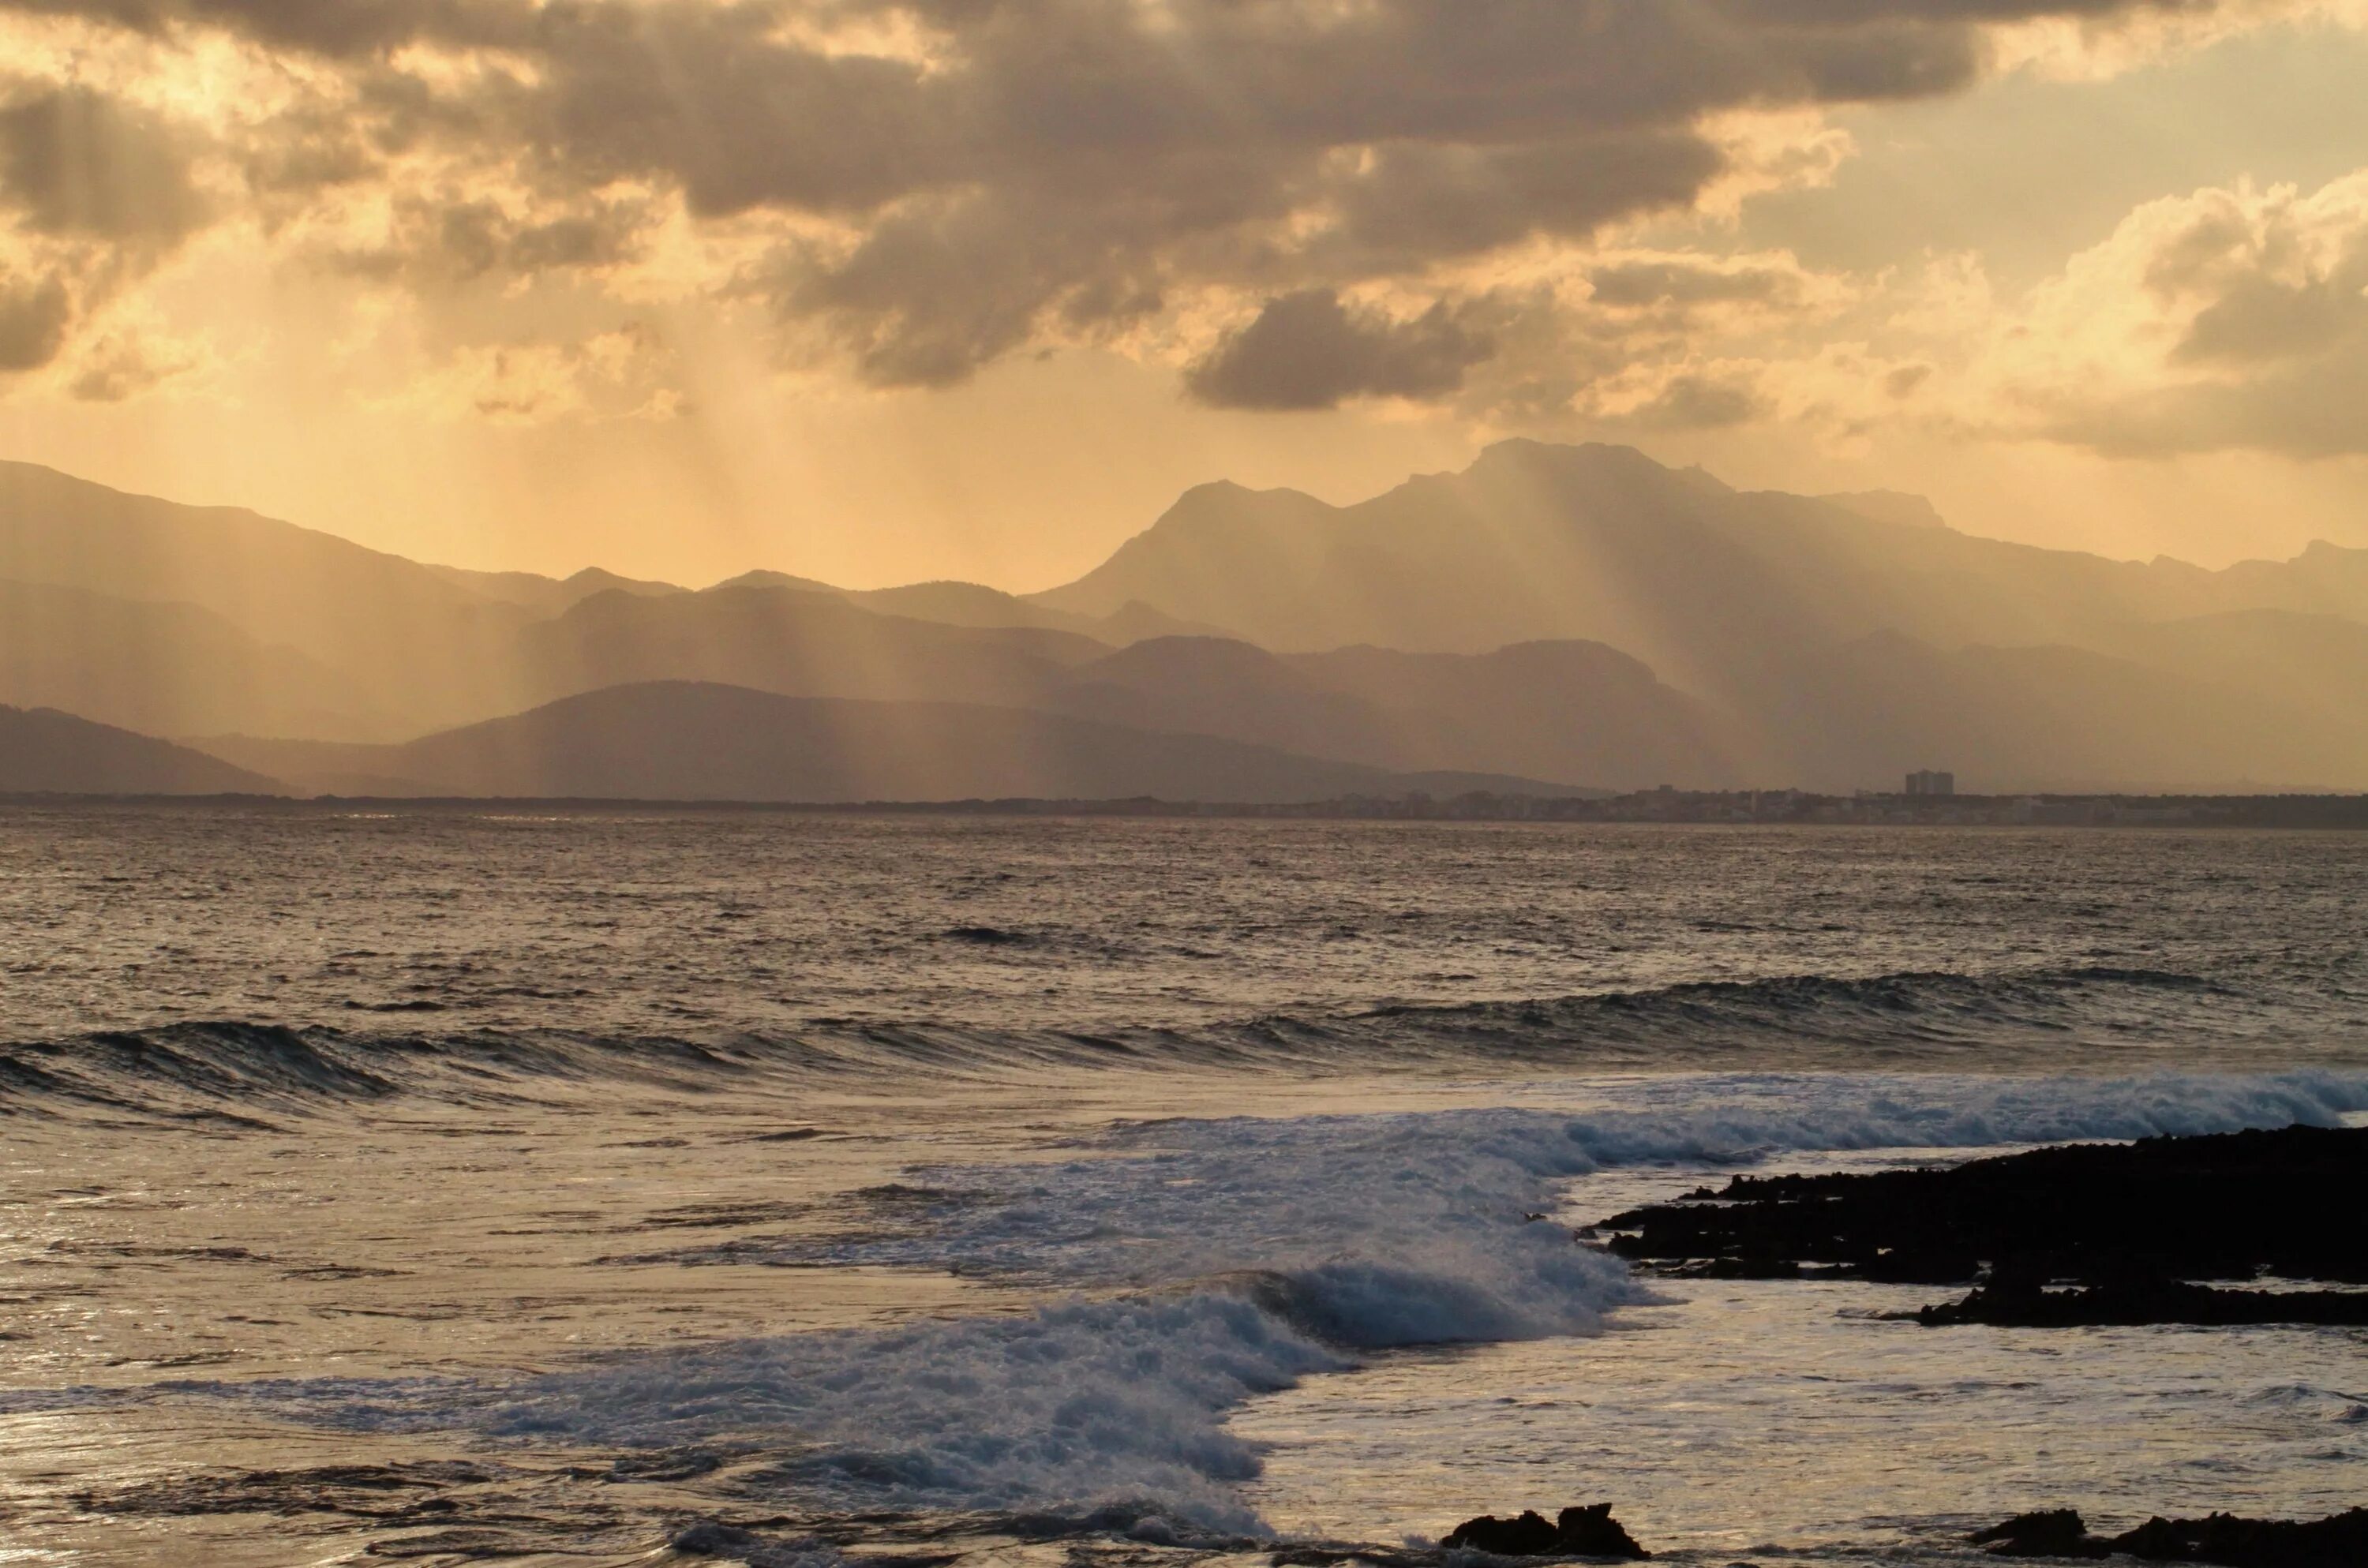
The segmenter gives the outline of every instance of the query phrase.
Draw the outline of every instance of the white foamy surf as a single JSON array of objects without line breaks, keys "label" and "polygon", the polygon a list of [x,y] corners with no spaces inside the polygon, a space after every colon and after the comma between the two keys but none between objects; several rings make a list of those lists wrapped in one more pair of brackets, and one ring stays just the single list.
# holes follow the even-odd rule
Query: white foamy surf
[{"label": "white foamy surf", "polygon": [[1236,1489],[1258,1472],[1259,1456],[1224,1426],[1244,1401],[1395,1346],[1584,1335],[1645,1294],[1616,1260],[1577,1245],[1563,1227],[1530,1218],[1554,1209],[1575,1179],[1620,1165],[1740,1165],[1790,1152],[1984,1147],[2338,1121],[2368,1109],[2368,1074],[2312,1071],[2271,1075],[2023,1080],[1765,1074],[1603,1085],[1600,1104],[1581,1114],[1529,1108],[1157,1123],[1121,1129],[1061,1164],[940,1166],[917,1173],[936,1200],[915,1206],[909,1187],[876,1226],[839,1240],[732,1250],[731,1263],[899,1267],[992,1276],[1036,1290],[1042,1303],[1021,1315],[932,1323],[892,1331],[814,1334],[609,1358],[572,1370],[495,1386],[448,1381],[216,1389],[345,1428],[469,1428],[498,1438],[612,1449],[715,1449],[749,1458],[738,1489],[826,1510],[996,1511],[1133,1520],[1148,1534],[1264,1531]]}]

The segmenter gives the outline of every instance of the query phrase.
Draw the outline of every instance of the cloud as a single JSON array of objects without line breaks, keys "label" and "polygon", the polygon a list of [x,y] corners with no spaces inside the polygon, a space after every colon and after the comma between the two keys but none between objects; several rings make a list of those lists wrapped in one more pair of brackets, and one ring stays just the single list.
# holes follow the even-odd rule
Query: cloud
[{"label": "cloud", "polygon": [[1801,301],[1805,291],[1804,274],[1787,259],[1776,262],[1686,256],[1613,261],[1592,268],[1587,275],[1593,301],[1610,307],[1672,306],[1682,309],[1709,304],[1793,305]]},{"label": "cloud", "polygon": [[1340,190],[1345,236],[1369,252],[1379,268],[1391,270],[1394,258],[1412,265],[1497,249],[1537,235],[1583,236],[1617,219],[1691,202],[1725,166],[1717,147],[1690,131],[1576,137],[1506,149],[1416,143],[1387,148]]},{"label": "cloud", "polygon": [[1887,370],[1882,377],[1881,384],[1886,396],[1895,399],[1906,399],[1914,395],[1932,376],[1933,366],[1918,362],[1901,365]]},{"label": "cloud", "polygon": [[440,198],[411,194],[391,203],[377,233],[360,241],[330,243],[325,257],[334,267],[365,277],[398,280],[423,291],[451,288],[487,278],[503,281],[620,266],[640,255],[649,227],[646,209],[631,201],[594,200],[574,210],[522,211],[492,198],[448,193]]},{"label": "cloud", "polygon": [[[1190,324],[1234,299],[1267,298],[1270,311],[1192,371],[1194,394],[1239,406],[1292,407],[1368,395],[1439,396],[1464,384],[1482,335],[1459,312],[1503,281],[1474,275],[1539,246],[1577,255],[1641,216],[1691,208],[1730,210],[1744,192],[1827,180],[1849,143],[1819,121],[1827,108],[1958,93],[1996,64],[2006,31],[2055,23],[2090,32],[2157,19],[2313,10],[2310,0],[0,0],[0,10],[76,21],[140,43],[152,62],[200,37],[275,64],[270,113],[222,108],[215,131],[257,228],[357,274],[423,294],[547,277],[636,299],[710,288],[658,240],[685,231],[728,259],[734,298],[762,301],[790,358],[815,354],[876,386],[950,386],[1005,356],[1128,336],[1190,344]],[[219,217],[188,176],[192,136],[148,113],[61,85],[4,111],[0,165],[26,222],[156,249]],[[1600,306],[1666,313],[1785,305],[1782,273],[1664,267],[1598,272]],[[1440,304],[1382,323],[1340,301],[1380,297]],[[1269,346],[1291,333],[1311,346],[1298,381]]]},{"label": "cloud", "polygon": [[1225,339],[1187,373],[1187,389],[1197,400],[1216,407],[1261,410],[1324,410],[1358,397],[1435,398],[1461,387],[1467,370],[1492,351],[1489,338],[1467,330],[1442,302],[1410,319],[1397,321],[1378,311],[1351,307],[1329,289],[1310,289],[1269,300],[1253,321]]},{"label": "cloud", "polygon": [[392,402],[444,421],[476,421],[521,426],[585,419],[671,419],[689,412],[685,400],[666,381],[667,354],[657,335],[644,325],[634,324],[566,343],[529,342],[465,347],[404,388]]},{"label": "cloud", "polygon": [[41,369],[54,360],[63,349],[73,317],[73,301],[63,283],[54,278],[36,281],[11,278],[0,280],[0,372],[17,373]]},{"label": "cloud", "polygon": [[2305,193],[2293,187],[2209,188],[2139,207],[2105,243],[2079,256],[1995,328],[1976,371],[1987,382],[1996,426],[2125,457],[2248,449],[2307,459],[2368,453],[2368,169]]},{"label": "cloud", "polygon": [[127,296],[214,221],[213,208],[198,183],[194,163],[206,140],[202,132],[132,102],[86,85],[18,81],[0,85],[0,374],[24,376],[61,364],[71,395],[114,401],[157,383],[178,368],[148,371],[136,364],[127,338],[87,352],[86,338]]},{"label": "cloud", "polygon": [[1760,415],[1769,406],[1759,390],[1746,375],[1732,370],[1717,375],[1689,371],[1672,377],[1651,400],[1626,415],[1631,422],[1645,427],[1670,430],[1714,429],[1742,425]]},{"label": "cloud", "polygon": [[66,382],[68,396],[82,402],[108,403],[124,402],[144,394],[199,368],[199,356],[185,346],[162,342],[142,332],[109,334],[84,352]]},{"label": "cloud", "polygon": [[424,38],[489,44],[518,40],[529,29],[533,6],[512,0],[7,0],[7,9],[40,15],[74,17],[154,35],[198,29],[226,29],[270,45],[335,56],[350,56],[378,52]]},{"label": "cloud", "polygon": [[0,197],[31,230],[48,235],[96,237],[139,248],[170,248],[207,222],[207,208],[192,179],[183,138],[160,118],[83,87],[33,90],[0,106]]}]

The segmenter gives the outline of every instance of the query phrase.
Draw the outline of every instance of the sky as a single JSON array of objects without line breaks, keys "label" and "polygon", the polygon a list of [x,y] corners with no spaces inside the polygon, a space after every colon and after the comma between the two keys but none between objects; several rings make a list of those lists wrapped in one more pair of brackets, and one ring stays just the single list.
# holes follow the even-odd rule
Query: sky
[{"label": "sky", "polygon": [[1193,484],[1220,478],[1352,501],[1512,437],[1623,441],[1751,489],[1919,491],[1964,530],[2124,557],[2285,558],[2314,539],[2368,543],[2368,0],[0,0],[0,455],[179,500],[242,505],[424,560],[564,574],[586,564],[697,585],[762,566],[863,587],[948,576],[1035,590],[1081,574]]}]

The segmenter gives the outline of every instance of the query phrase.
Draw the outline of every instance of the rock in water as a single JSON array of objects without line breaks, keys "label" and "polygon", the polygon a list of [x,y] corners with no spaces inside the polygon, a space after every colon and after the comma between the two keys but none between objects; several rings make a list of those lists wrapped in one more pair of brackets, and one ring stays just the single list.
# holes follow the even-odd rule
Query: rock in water
[{"label": "rock in water", "polygon": [[1971,1324],[2041,1327],[2174,1323],[2212,1325],[2291,1324],[2368,1324],[2368,1299],[2354,1291],[2236,1290],[2207,1283],[2270,1277],[2332,1285],[2368,1284],[2368,1250],[2361,1225],[2341,1221],[2368,1206],[2368,1128],[2294,1127],[2201,1136],[2146,1138],[2131,1144],[2060,1146],[1974,1161],[1952,1168],[1734,1177],[1727,1186],[1601,1221],[1614,1254],[1685,1277],[1783,1278],[1816,1272],[1897,1283],[1981,1284],[1970,1297],[1915,1314],[1929,1326]]},{"label": "rock in water", "polygon": [[1503,1520],[1490,1514],[1467,1520],[1447,1536],[1442,1543],[1447,1548],[1474,1550],[1502,1556],[1546,1555],[1555,1550],[1557,1528],[1534,1511],[1525,1511],[1516,1517]]},{"label": "rock in water", "polygon": [[2220,1565],[2224,1568],[2354,1568],[2368,1561],[2368,1509],[2356,1508],[2324,1519],[2305,1522],[2252,1520],[2227,1514],[2214,1514],[2202,1520],[2171,1520],[2157,1517],[2111,1541],[2112,1548],[2148,1562],[2188,1562]]},{"label": "rock in water", "polygon": [[1553,1524],[1532,1510],[1508,1520],[1486,1515],[1463,1522],[1441,1542],[1446,1548],[1479,1551],[1499,1556],[1572,1556],[1644,1560],[1650,1556],[1611,1516],[1610,1503],[1565,1508]]},{"label": "rock in water", "polygon": [[2105,1542],[2089,1535],[2081,1515],[2067,1508],[2023,1514],[1970,1536],[1972,1544],[1989,1546],[1995,1554],[2007,1557],[2102,1558],[2112,1550]]},{"label": "rock in water", "polygon": [[1558,1550],[1582,1556],[1642,1560],[1650,1556],[1611,1516],[1609,1503],[1563,1509],[1557,1521]]},{"label": "rock in water", "polygon": [[2368,1509],[2357,1508],[2317,1521],[2260,1521],[2218,1513],[2201,1519],[2169,1519],[2158,1517],[2118,1537],[2101,1538],[2089,1534],[2079,1514],[2068,1509],[2026,1514],[1975,1534],[1969,1540],[2007,1557],[2101,1558],[2119,1552],[2145,1562],[2207,1563],[2222,1568],[2356,1568],[2368,1562]]}]

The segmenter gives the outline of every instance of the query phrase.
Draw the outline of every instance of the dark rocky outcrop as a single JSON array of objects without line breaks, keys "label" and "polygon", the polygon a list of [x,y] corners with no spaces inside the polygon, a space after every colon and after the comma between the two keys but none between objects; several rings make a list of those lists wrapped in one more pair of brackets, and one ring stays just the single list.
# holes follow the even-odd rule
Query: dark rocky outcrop
[{"label": "dark rocky outcrop", "polygon": [[1553,1524],[1532,1510],[1508,1520],[1486,1515],[1463,1522],[1440,1543],[1447,1548],[1478,1551],[1499,1556],[1563,1556],[1640,1560],[1650,1556],[1611,1516],[1610,1503],[1564,1508]]},{"label": "dark rocky outcrop", "polygon": [[2068,1508],[2027,1513],[1971,1535],[1971,1543],[1989,1547],[1996,1555],[2010,1557],[2073,1558],[2102,1558],[2112,1550],[2104,1541],[2089,1534],[2083,1517],[2076,1511]]},{"label": "dark rocky outcrop", "polygon": [[2334,1291],[2279,1292],[2208,1288],[2196,1282],[2274,1278],[2328,1283],[2368,1284],[2368,1237],[2348,1219],[2368,1205],[2368,1129],[2298,1128],[2044,1149],[1953,1166],[1859,1175],[1738,1176],[1726,1185],[1605,1221],[1615,1254],[1683,1277],[1791,1278],[1816,1273],[1895,1283],[1983,1285],[1966,1300],[1918,1314],[1930,1325],[1978,1323],[2056,1326],[2111,1324],[2368,1323],[2368,1296]]},{"label": "dark rocky outcrop", "polygon": [[2115,1281],[2088,1289],[2049,1290],[2027,1279],[1975,1290],[1960,1301],[1927,1305],[1910,1316],[1928,1326],[1975,1324],[2020,1327],[2124,1326],[2172,1323],[2200,1326],[2287,1324],[2324,1326],[2368,1326],[2368,1291],[2271,1291],[2213,1288],[2157,1277]]},{"label": "dark rocky outcrop", "polygon": [[1973,1535],[1969,1540],[2004,1557],[2102,1558],[2121,1553],[2145,1562],[2209,1563],[2224,1568],[2353,1568],[2368,1560],[2368,1509],[2356,1508],[2317,1521],[2253,1520],[2228,1514],[2214,1514],[2201,1519],[2154,1518],[2128,1532],[2110,1538],[2090,1535],[2078,1513],[2066,1509],[2023,1515]]}]

